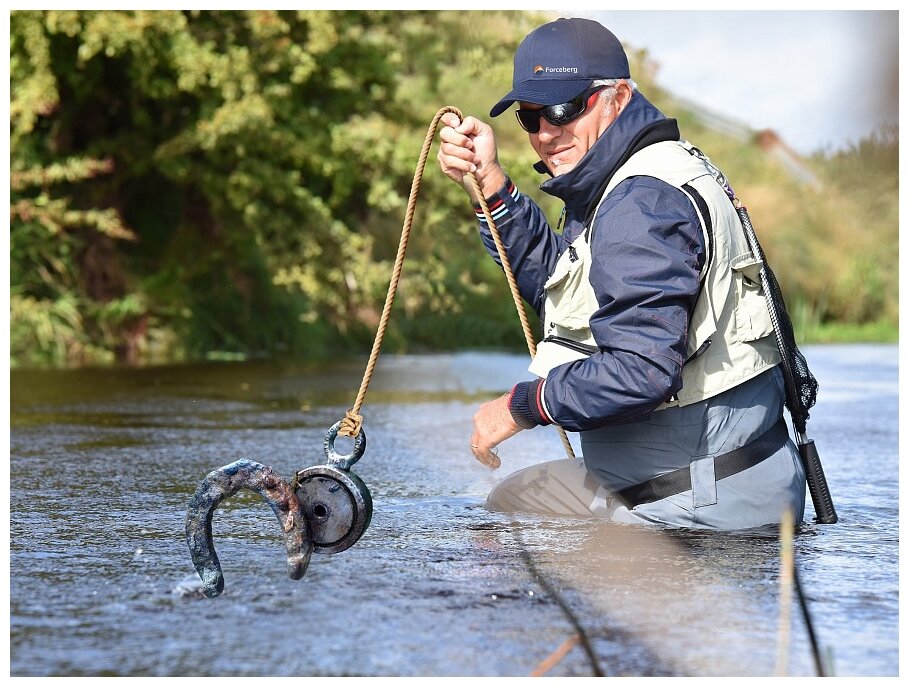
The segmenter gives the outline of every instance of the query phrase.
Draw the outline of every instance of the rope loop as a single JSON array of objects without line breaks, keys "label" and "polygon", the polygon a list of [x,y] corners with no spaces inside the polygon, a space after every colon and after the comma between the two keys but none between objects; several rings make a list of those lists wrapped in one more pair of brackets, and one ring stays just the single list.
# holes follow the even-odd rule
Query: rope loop
[{"label": "rope loop", "polygon": [[338,434],[347,437],[353,438],[357,437],[360,433],[362,426],[363,419],[362,415],[356,413],[350,408],[346,413],[344,418],[338,431]]}]

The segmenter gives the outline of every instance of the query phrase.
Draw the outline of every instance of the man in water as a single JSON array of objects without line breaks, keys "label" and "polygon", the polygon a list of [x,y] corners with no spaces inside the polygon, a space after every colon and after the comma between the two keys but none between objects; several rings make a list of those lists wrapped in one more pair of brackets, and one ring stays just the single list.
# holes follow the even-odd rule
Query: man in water
[{"label": "man in water", "polygon": [[555,423],[580,434],[584,459],[549,461],[512,474],[494,488],[486,503],[491,509],[596,516],[615,521],[704,528],[737,529],[779,522],[783,510],[791,509],[800,523],[804,512],[805,474],[782,417],[784,389],[771,321],[758,283],[761,264],[752,257],[735,209],[698,150],[682,140],[675,120],[666,118],[635,87],[621,42],[597,21],[561,18],[534,30],[520,43],[514,58],[513,88],[489,112],[495,118],[517,102],[517,118],[540,160],[536,170],[551,176],[540,188],[564,201],[561,232],[552,230],[539,207],[515,187],[499,163],[492,127],[475,117],[444,116],[438,160],[442,171],[472,195],[486,249],[497,258],[491,235],[465,175],[474,173],[499,229],[522,295],[542,317],[544,332],[530,371],[537,376],[478,409],[470,444],[476,460],[496,469],[501,464],[493,448],[523,429]]}]

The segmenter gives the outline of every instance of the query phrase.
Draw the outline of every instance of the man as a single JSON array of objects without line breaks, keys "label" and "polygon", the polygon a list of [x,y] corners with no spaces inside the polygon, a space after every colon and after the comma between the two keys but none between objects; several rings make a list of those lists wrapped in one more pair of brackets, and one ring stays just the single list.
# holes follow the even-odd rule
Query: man
[{"label": "man", "polygon": [[[786,508],[802,521],[806,476],[782,418],[784,391],[772,326],[758,279],[761,264],[752,258],[735,209],[700,152],[682,140],[675,120],[666,118],[635,89],[621,42],[603,26],[587,19],[560,19],[532,31],[518,47],[514,61],[513,89],[490,110],[493,118],[518,102],[517,116],[540,160],[535,168],[552,176],[540,188],[564,201],[561,235],[551,229],[539,207],[516,188],[499,164],[493,129],[478,119],[445,115],[438,158],[442,171],[472,194],[464,176],[473,172],[491,208],[522,295],[542,315],[544,335],[530,369],[539,378],[520,382],[506,395],[479,407],[470,446],[477,460],[495,469],[501,464],[493,448],[521,430],[553,423],[580,433],[583,460],[554,460],[511,474],[490,493],[487,505],[493,509],[601,516],[619,522],[736,530],[777,522]],[[497,253],[475,197],[483,241],[494,258]]]}]

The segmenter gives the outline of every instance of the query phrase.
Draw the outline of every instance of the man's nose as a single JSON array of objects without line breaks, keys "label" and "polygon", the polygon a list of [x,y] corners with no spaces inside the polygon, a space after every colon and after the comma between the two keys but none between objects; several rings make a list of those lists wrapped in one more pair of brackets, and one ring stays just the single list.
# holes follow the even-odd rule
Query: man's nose
[{"label": "man's nose", "polygon": [[540,129],[538,133],[539,140],[542,142],[550,142],[559,136],[561,132],[561,127],[552,124],[544,117],[540,117]]}]

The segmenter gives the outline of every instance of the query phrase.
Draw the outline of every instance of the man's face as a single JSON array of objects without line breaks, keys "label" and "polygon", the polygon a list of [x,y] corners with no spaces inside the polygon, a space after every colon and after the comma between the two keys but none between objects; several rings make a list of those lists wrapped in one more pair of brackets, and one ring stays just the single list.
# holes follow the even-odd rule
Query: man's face
[{"label": "man's face", "polygon": [[[555,177],[573,169],[601,135],[615,120],[630,98],[630,88],[621,82],[616,89],[601,90],[596,94],[596,98],[578,118],[562,126],[556,126],[540,116],[540,129],[538,133],[528,134],[531,145]],[[533,103],[521,102],[520,107],[524,109],[542,109],[542,106]]]}]

